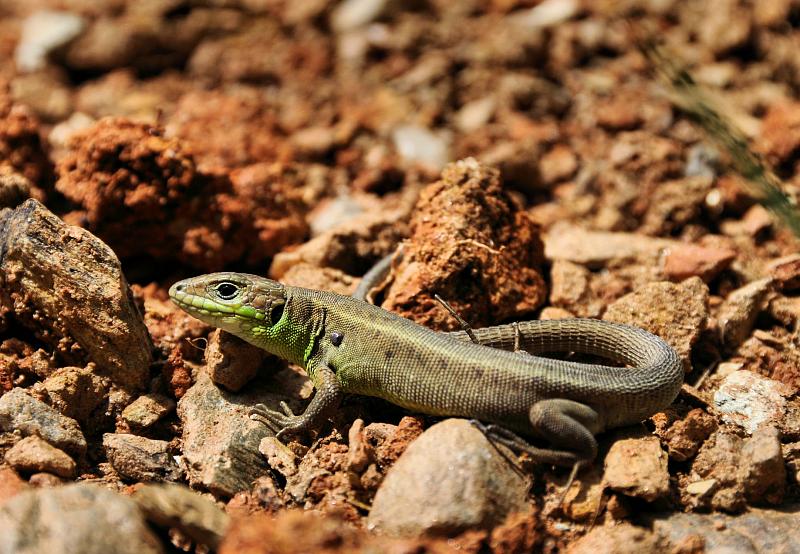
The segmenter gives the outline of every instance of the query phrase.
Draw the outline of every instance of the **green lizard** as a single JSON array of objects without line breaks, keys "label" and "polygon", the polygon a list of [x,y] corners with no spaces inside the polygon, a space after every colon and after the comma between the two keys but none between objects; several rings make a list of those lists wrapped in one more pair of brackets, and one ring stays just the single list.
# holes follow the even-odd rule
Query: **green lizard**
[{"label": "green lizard", "polygon": [[[305,368],[315,387],[315,395],[302,415],[294,415],[284,402],[280,412],[259,404],[252,415],[276,431],[278,437],[317,428],[337,407],[345,393],[375,396],[417,412],[443,416],[463,416],[494,424],[487,428],[494,438],[518,450],[524,450],[539,462],[576,467],[597,457],[597,442],[593,435],[610,428],[636,423],[671,404],[683,383],[683,368],[676,352],[661,339],[639,328],[590,319],[532,321],[473,330],[478,344],[472,343],[466,332],[439,333],[361,300],[332,293],[282,285],[269,279],[241,273],[214,273],[177,282],[169,291],[172,300],[191,315]],[[614,367],[543,358],[508,351],[518,343],[531,354],[572,351],[599,355],[633,367]],[[546,440],[547,447],[533,447],[516,434]]]}]

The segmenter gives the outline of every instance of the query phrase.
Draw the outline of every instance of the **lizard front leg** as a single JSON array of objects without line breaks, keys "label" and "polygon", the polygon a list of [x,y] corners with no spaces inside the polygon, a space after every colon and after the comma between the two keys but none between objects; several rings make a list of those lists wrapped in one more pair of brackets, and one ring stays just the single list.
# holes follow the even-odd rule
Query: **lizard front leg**
[{"label": "lizard front leg", "polygon": [[281,402],[280,406],[283,412],[269,408],[262,404],[255,405],[250,411],[250,418],[262,423],[275,432],[278,439],[282,439],[288,434],[296,434],[318,429],[324,422],[338,407],[343,396],[340,384],[333,370],[326,366],[320,366],[314,371],[312,378],[316,391],[310,403],[302,415],[295,415],[285,402]]}]

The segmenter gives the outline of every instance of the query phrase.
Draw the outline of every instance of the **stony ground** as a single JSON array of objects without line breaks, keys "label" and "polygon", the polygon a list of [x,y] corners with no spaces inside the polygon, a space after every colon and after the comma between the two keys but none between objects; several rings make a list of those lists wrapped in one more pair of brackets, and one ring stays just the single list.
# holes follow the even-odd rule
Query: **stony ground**
[{"label": "stony ground", "polygon": [[[0,552],[533,552],[800,552],[794,539],[800,507],[800,257],[797,239],[762,206],[727,158],[679,108],[637,47],[637,39],[655,38],[686,68],[780,178],[792,200],[800,187],[800,2],[793,0],[638,1],[518,0],[393,2],[389,0],[148,0],[142,1],[0,0],[0,460]],[[600,458],[565,491],[568,470],[542,466],[494,447],[467,421],[423,417],[373,399],[349,398],[325,430],[284,445],[247,415],[252,404],[286,402],[300,411],[314,391],[300,370],[194,320],[170,304],[165,291],[176,279],[222,268],[253,272],[298,285],[350,294],[367,268],[399,247],[389,277],[370,293],[374,302],[435,329],[459,327],[433,297],[438,293],[475,327],[535,318],[593,317],[637,325],[660,335],[679,351],[687,373],[682,393],[670,408],[637,426],[601,435]]]}]

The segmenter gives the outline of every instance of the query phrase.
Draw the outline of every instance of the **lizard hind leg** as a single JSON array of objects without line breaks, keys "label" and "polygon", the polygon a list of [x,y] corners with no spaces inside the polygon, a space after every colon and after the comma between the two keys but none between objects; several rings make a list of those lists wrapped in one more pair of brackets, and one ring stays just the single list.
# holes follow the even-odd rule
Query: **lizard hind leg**
[{"label": "lizard hind leg", "polygon": [[598,446],[593,434],[600,430],[600,416],[591,407],[575,401],[564,399],[547,399],[538,402],[531,407],[529,417],[534,434],[550,443],[547,447],[537,447],[507,428],[492,424],[477,424],[489,440],[505,446],[514,452],[519,453],[526,452],[535,462],[571,467],[588,465],[596,458]]}]

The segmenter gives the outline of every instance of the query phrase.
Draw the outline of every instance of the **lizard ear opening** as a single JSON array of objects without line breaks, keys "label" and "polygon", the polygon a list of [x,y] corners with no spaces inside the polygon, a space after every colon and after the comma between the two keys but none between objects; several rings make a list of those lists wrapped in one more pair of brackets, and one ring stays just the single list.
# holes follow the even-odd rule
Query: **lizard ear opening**
[{"label": "lizard ear opening", "polygon": [[285,303],[281,302],[273,305],[270,311],[270,321],[272,325],[277,324],[280,320],[284,312]]}]

